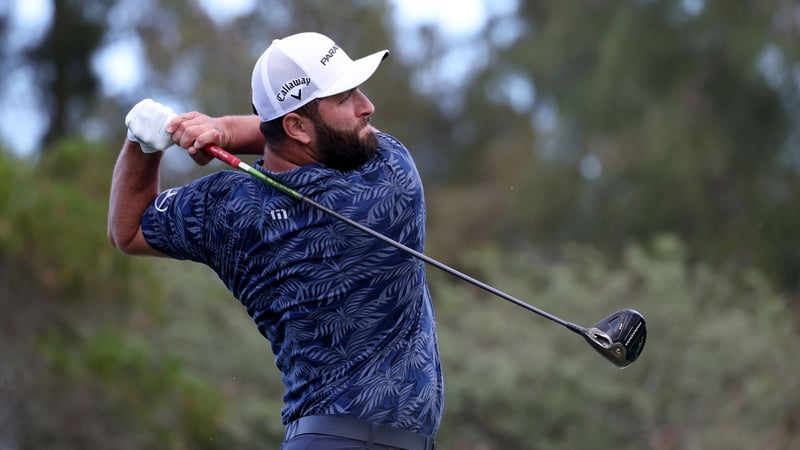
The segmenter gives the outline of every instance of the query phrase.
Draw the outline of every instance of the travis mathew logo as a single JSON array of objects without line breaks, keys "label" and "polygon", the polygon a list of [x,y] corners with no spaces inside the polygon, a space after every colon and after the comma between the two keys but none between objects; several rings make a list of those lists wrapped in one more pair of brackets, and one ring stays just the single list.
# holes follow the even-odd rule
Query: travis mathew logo
[{"label": "travis mathew logo", "polygon": [[288,220],[288,212],[284,209],[277,209],[275,210],[271,210],[269,213],[271,217],[272,220]]},{"label": "travis mathew logo", "polygon": [[302,89],[299,89],[297,94],[289,94],[292,90],[298,87],[302,87],[307,86],[311,84],[311,77],[301,77],[288,82],[283,85],[277,95],[277,99],[282,102],[286,99],[287,95],[297,100],[302,100]]}]

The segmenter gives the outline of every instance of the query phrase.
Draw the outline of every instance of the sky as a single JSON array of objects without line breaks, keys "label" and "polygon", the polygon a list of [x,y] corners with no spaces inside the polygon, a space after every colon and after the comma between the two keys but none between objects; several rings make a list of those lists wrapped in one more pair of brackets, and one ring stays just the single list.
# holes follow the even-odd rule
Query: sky
[{"label": "sky", "polygon": [[[396,11],[394,19],[399,28],[421,24],[429,24],[439,28],[445,35],[457,37],[470,35],[478,30],[492,13],[501,13],[515,7],[517,0],[390,0]],[[5,74],[11,87],[0,95],[0,140],[19,154],[26,155],[33,153],[44,130],[40,124],[45,117],[37,110],[36,91],[25,69],[17,68]],[[137,84],[143,75],[129,68],[141,66],[134,63],[145,51],[135,42],[116,42],[97,53],[93,65],[97,72],[105,74],[101,84],[105,94],[112,95],[123,93]],[[42,35],[52,17],[52,0],[11,0],[0,5],[0,12],[5,13],[12,19],[11,35],[6,44],[16,48],[35,42]],[[215,20],[224,23],[249,12],[257,5],[257,0],[197,0],[201,7],[205,8]],[[124,71],[114,68],[128,68]]]}]

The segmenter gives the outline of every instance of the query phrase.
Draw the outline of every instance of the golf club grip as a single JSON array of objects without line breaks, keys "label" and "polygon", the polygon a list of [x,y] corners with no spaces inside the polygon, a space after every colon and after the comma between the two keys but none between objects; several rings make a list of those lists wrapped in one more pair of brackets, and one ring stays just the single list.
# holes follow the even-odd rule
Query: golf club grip
[{"label": "golf club grip", "polygon": [[309,198],[269,177],[261,171],[251,167],[223,149],[213,144],[203,149],[210,155],[259,179],[269,185],[306,204],[324,212],[341,221],[385,243],[409,254],[418,259],[447,273],[534,313],[561,325],[578,334],[584,335],[586,328],[565,320],[529,304],[496,288],[459,271],[435,259],[390,238],[343,215]]},{"label": "golf club grip", "polygon": [[215,145],[210,145],[203,148],[206,153],[238,169],[241,162],[241,159],[228,152],[224,150],[220,147]]}]

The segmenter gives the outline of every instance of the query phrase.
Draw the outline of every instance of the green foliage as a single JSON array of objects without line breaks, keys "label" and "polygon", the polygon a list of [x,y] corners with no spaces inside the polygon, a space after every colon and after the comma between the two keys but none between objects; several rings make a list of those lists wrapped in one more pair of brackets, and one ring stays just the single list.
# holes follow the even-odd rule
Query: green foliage
[{"label": "green foliage", "polygon": [[[46,333],[41,340],[39,351],[53,369],[63,387],[76,386],[91,395],[93,408],[109,416],[93,418],[95,427],[107,430],[111,438],[127,448],[227,448],[226,434],[218,425],[223,399],[216,385],[209,379],[190,370],[179,356],[169,349],[156,346],[151,339],[118,326],[112,329],[100,327],[89,335],[70,338],[61,333]],[[122,432],[118,427],[125,423],[138,425]],[[88,444],[97,437],[85,436]]]},{"label": "green foliage", "polygon": [[687,249],[673,236],[661,236],[648,247],[630,246],[620,266],[611,264],[609,259],[591,248],[567,247],[560,261],[541,260],[525,248],[508,255],[487,248],[466,259],[487,281],[549,312],[588,326],[614,311],[632,306],[648,319],[648,342],[640,360],[620,371],[594,353],[582,339],[542,319],[460,283],[439,281],[435,285],[441,348],[445,362],[446,414],[441,435],[443,448],[707,448],[788,448],[799,441],[791,425],[795,417],[793,406],[800,402],[796,373],[800,365],[791,355],[800,341],[787,306],[760,273],[728,270],[687,261]]},{"label": "green foliage", "polygon": [[[790,82],[797,59],[797,32],[775,20],[787,12],[783,2],[769,1],[731,6],[703,1],[699,10],[688,12],[686,3],[667,1],[577,2],[539,1],[521,3],[516,17],[522,29],[511,45],[494,47],[491,62],[476,75],[476,87],[465,91],[470,103],[459,120],[480,130],[459,154],[453,177],[475,190],[498,191],[513,185],[516,202],[511,209],[485,205],[483,216],[501,217],[513,209],[515,221],[494,220],[475,234],[459,233],[462,238],[497,241],[494,236],[506,236],[509,249],[521,238],[555,250],[569,240],[590,243],[612,254],[630,239],[648,240],[663,232],[675,233],[688,243],[693,257],[724,264],[755,265],[788,290],[796,290],[800,278],[795,217],[778,212],[798,209],[797,196],[783,195],[798,189],[796,150],[798,89]],[[529,110],[517,111],[486,108],[492,83],[510,73],[526,77],[536,90],[536,101]],[[497,155],[506,155],[508,147],[518,147],[510,164],[486,164]],[[533,140],[520,132],[519,114],[532,121]],[[601,169],[591,177],[581,173],[580,168],[589,159]],[[543,113],[555,117],[549,128],[538,126],[536,118]],[[489,26],[488,35],[502,32],[503,20]],[[763,63],[768,56],[778,61],[771,65]]]},{"label": "green foliage", "polygon": [[[114,444],[114,448],[151,448],[174,442],[171,448],[226,448],[225,433],[214,434],[221,398],[212,382],[196,376],[173,354],[158,354],[159,346],[144,336],[136,323],[158,319],[160,291],[139,261],[119,254],[108,243],[105,224],[110,171],[115,155],[102,145],[67,140],[50,152],[47,159],[36,164],[0,152],[0,250],[1,284],[5,286],[0,305],[5,312],[0,321],[4,345],[0,353],[10,368],[0,384],[0,407],[11,407],[17,411],[11,427],[2,433],[27,448],[100,448],[105,439],[122,439],[129,447]],[[124,423],[148,423],[127,433]],[[84,421],[80,427],[68,428],[71,418]]]},{"label": "green foliage", "polygon": [[0,253],[12,258],[20,268],[33,271],[44,286],[60,290],[65,298],[78,301],[93,289],[97,289],[97,280],[130,270],[131,261],[118,255],[107,243],[105,217],[107,210],[108,188],[114,155],[101,144],[90,144],[77,140],[60,143],[40,164],[32,166],[30,161],[20,160],[8,154],[0,153],[0,193],[3,200],[0,223]]},{"label": "green foliage", "polygon": [[2,243],[2,248],[7,248],[11,247],[11,250],[17,251],[21,242],[14,238],[13,220],[25,206],[29,201],[30,192],[26,189],[19,189],[22,186],[21,181],[25,178],[25,171],[29,169],[27,165],[22,163],[19,159],[8,153],[0,151],[0,207],[2,207],[0,218],[0,243]]}]

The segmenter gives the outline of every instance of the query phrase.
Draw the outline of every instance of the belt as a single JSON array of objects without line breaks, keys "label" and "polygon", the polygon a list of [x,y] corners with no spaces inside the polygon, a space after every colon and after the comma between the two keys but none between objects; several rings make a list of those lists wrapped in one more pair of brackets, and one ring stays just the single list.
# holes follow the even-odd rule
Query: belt
[{"label": "belt", "polygon": [[329,416],[309,416],[303,417],[287,425],[286,437],[287,441],[293,437],[305,434],[319,434],[346,438],[389,447],[393,447],[410,450],[434,450],[435,442],[433,438],[413,432],[373,423],[359,419],[343,416]]}]

